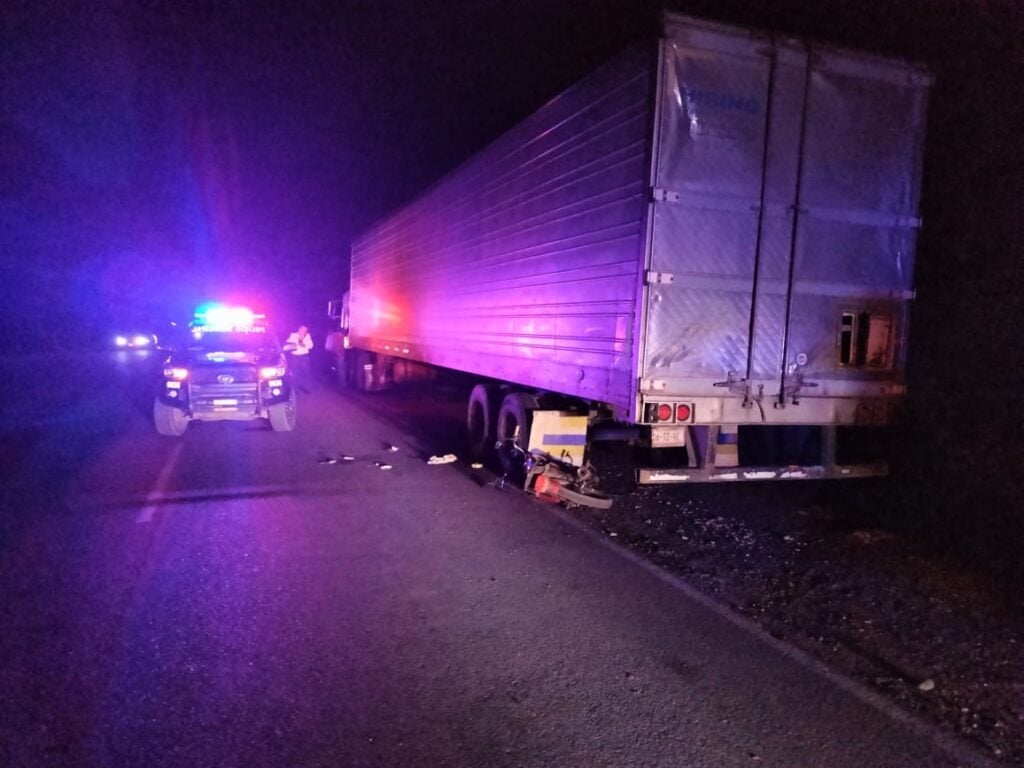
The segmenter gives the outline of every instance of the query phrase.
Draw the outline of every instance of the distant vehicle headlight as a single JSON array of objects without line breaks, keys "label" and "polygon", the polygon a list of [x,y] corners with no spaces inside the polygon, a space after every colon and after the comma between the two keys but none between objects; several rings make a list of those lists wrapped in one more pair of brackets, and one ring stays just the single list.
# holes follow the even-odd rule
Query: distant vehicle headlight
[{"label": "distant vehicle headlight", "polygon": [[127,337],[121,336],[116,336],[114,340],[116,346],[121,347],[127,346],[129,341]]},{"label": "distant vehicle headlight", "polygon": [[151,339],[149,337],[142,335],[137,335],[133,338],[133,342],[135,346],[147,346],[151,343]]}]

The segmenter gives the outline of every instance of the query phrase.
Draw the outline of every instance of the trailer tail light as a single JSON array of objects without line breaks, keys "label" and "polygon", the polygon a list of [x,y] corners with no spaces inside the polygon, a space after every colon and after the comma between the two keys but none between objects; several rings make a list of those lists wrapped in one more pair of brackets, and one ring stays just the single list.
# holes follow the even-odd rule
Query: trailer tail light
[{"label": "trailer tail light", "polygon": [[644,405],[643,422],[651,424],[666,423],[687,423],[692,421],[694,412],[692,403],[657,403],[649,402]]}]

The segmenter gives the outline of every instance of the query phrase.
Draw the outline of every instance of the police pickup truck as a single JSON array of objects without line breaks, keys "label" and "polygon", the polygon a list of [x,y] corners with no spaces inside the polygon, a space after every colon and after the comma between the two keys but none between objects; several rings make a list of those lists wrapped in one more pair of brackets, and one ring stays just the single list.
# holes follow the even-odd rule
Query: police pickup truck
[{"label": "police pickup truck", "polygon": [[190,326],[188,337],[178,344],[165,362],[161,384],[153,406],[154,423],[160,435],[182,436],[191,421],[238,420],[266,419],[273,431],[292,431],[296,422],[296,400],[291,374],[280,346],[263,317],[243,308],[215,305],[202,308]]}]

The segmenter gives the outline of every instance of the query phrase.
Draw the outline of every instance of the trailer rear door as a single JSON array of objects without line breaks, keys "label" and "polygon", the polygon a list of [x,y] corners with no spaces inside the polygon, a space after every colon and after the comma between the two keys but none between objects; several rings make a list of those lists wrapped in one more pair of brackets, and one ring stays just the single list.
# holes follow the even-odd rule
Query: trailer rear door
[{"label": "trailer rear door", "polygon": [[653,173],[653,195],[641,378],[648,388],[679,395],[723,395],[723,382],[749,381],[763,385],[766,397],[878,394],[901,382],[912,276],[927,77],[905,65],[762,38],[737,30],[680,20],[669,24],[663,46]]}]

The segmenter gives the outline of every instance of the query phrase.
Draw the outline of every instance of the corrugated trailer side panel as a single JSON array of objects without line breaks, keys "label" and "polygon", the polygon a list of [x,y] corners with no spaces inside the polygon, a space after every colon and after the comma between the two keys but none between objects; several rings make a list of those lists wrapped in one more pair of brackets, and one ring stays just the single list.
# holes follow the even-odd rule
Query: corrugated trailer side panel
[{"label": "corrugated trailer side panel", "polygon": [[629,51],[556,98],[400,211],[380,223],[353,245],[350,308],[352,345],[475,374],[609,403],[628,414],[635,397],[637,361],[634,335],[644,260],[645,219],[648,205],[654,47]]}]

